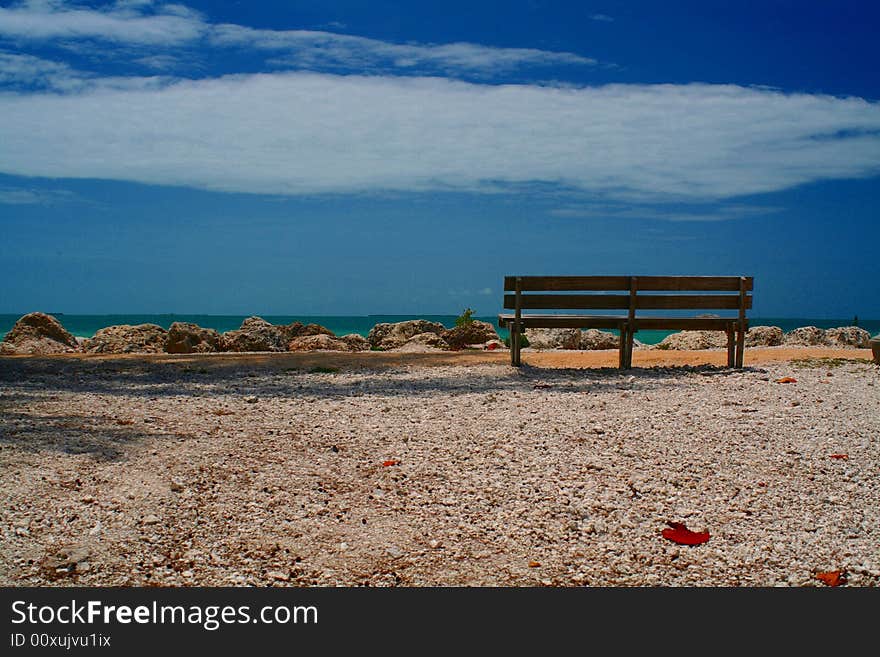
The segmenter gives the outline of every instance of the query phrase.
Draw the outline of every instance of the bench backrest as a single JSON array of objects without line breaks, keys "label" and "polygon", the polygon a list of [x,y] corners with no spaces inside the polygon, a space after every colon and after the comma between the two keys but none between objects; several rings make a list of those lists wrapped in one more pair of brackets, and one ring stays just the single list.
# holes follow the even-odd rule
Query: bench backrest
[{"label": "bench backrest", "polygon": [[741,319],[752,304],[753,277],[731,276],[507,276],[504,280],[504,292],[515,292],[504,296],[504,309],[554,309],[627,310],[631,319],[637,309],[654,310],[738,310]]}]

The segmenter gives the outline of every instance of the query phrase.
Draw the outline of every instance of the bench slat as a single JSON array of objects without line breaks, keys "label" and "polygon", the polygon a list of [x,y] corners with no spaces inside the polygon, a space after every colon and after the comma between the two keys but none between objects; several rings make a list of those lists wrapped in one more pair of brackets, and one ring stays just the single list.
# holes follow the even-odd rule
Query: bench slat
[{"label": "bench slat", "polygon": [[[626,322],[627,316],[553,315],[523,315],[521,321],[524,328],[540,327],[545,328],[619,328],[621,324]],[[738,318],[684,318],[657,317],[636,319],[634,323],[637,330],[712,330],[725,331],[738,323]],[[498,318],[498,324],[503,327],[513,322],[514,314],[500,314]],[[748,329],[748,320],[745,320],[745,328]]]},{"label": "bench slat", "polygon": [[[740,299],[738,295],[644,295],[636,297],[636,308],[643,309],[740,309]],[[745,308],[750,309],[752,305],[752,295],[746,295],[743,300]]]},{"label": "bench slat", "polygon": [[[520,277],[522,282],[521,291],[605,291],[628,290],[630,285],[628,276],[526,276]],[[516,291],[516,276],[505,276],[504,281],[504,291]]]},{"label": "bench slat", "polygon": [[[520,296],[522,309],[625,309],[629,307],[629,296],[617,295],[556,295],[524,294]],[[515,308],[516,294],[507,294],[504,298],[504,308],[508,309]]]},{"label": "bench slat", "polygon": [[[523,315],[520,322],[524,328],[581,328],[614,329],[619,328],[628,319],[624,316],[556,315]],[[498,318],[499,326],[504,326],[513,322],[515,315],[511,314],[501,314]]]},{"label": "bench slat", "polygon": [[[630,276],[521,276],[521,291],[621,291],[630,289]],[[739,291],[740,277],[736,276],[637,276],[637,290],[645,291]],[[504,281],[504,291],[516,291],[516,276],[505,276]],[[746,291],[752,291],[754,282],[753,277],[746,277]]]},{"label": "bench slat", "polygon": [[[558,295],[525,294],[520,295],[521,309],[591,309],[595,310],[616,309],[628,309],[630,304],[630,295]],[[740,309],[740,300],[738,295],[644,295],[635,297],[635,308],[640,309],[657,309],[661,310],[674,309]],[[511,309],[516,307],[516,294],[506,294],[504,298],[504,308]],[[745,295],[744,304],[747,309],[752,307],[752,295]]]},{"label": "bench slat", "polygon": [[[635,330],[714,330],[725,331],[733,326],[737,325],[739,320],[735,318],[679,318],[657,317],[655,318],[638,318],[634,320]],[[748,320],[745,320],[745,328],[748,329]]]},{"label": "bench slat", "polygon": [[[642,291],[721,291],[740,292],[740,276],[638,276],[637,281],[637,290]],[[746,277],[745,291],[752,291],[754,283],[753,277]]]}]

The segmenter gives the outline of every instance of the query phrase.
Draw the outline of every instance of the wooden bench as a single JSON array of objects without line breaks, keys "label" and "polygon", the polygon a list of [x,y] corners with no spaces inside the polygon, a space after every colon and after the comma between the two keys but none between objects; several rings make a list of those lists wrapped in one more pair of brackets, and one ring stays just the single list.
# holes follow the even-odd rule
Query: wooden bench
[{"label": "wooden bench", "polygon": [[[498,325],[510,329],[511,364],[521,366],[521,336],[526,328],[573,328],[616,329],[620,332],[619,365],[621,369],[632,368],[633,335],[640,330],[715,330],[727,332],[728,367],[742,368],[745,332],[749,329],[745,311],[752,308],[753,277],[740,276],[507,276],[504,280],[504,297],[504,309],[514,309],[514,314],[499,314]],[[652,315],[644,311],[737,311],[736,317]],[[523,310],[542,310],[619,311],[615,314],[549,314],[523,313]]]}]

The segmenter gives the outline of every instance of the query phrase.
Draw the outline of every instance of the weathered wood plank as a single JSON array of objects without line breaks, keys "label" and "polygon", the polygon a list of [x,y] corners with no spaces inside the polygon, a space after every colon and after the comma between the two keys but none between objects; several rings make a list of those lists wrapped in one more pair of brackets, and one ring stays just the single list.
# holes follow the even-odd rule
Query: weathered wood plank
[{"label": "weathered wood plank", "polygon": [[[620,291],[629,290],[629,276],[522,276],[522,291]],[[740,276],[639,276],[637,290],[642,291],[721,291],[740,292]],[[516,276],[505,276],[504,281],[504,291],[514,291]],[[745,277],[745,291],[752,291],[754,283],[753,277]]]},{"label": "weathered wood plank", "polygon": [[[628,320],[625,316],[602,316],[580,315],[535,315],[527,314],[521,316],[520,324],[524,328],[595,328],[618,329]],[[510,326],[515,321],[515,316],[511,314],[501,314],[498,318],[499,326]]]},{"label": "weathered wood plank", "polygon": [[694,318],[652,317],[650,318],[636,318],[633,323],[636,330],[712,330],[727,331],[729,327],[738,325],[739,320],[735,318]]},{"label": "weathered wood plank", "polygon": [[[638,276],[638,291],[699,291],[740,292],[740,276]],[[753,277],[745,277],[746,291],[753,291]]]},{"label": "weathered wood plank", "polygon": [[[522,309],[591,309],[595,310],[616,309],[629,309],[632,302],[636,309],[648,310],[693,309],[722,309],[739,310],[741,300],[739,295],[638,295],[634,296],[589,294],[584,295],[566,294],[523,294],[519,296]],[[516,307],[517,295],[504,295],[504,307],[508,309]],[[746,308],[751,308],[752,296],[747,294],[742,300]]]},{"label": "weathered wood plank", "polygon": [[735,367],[736,346],[735,339],[735,332],[732,325],[727,327],[727,341],[728,363],[728,367],[731,368]]},{"label": "weathered wood plank", "polygon": [[[557,295],[524,294],[520,296],[523,309],[592,309],[596,310],[609,309],[624,309],[629,307],[629,296],[617,295],[587,295],[561,294]],[[504,295],[504,308],[514,308],[516,300],[515,295]]]},{"label": "weathered wood plank", "polygon": [[[522,276],[521,291],[612,291],[629,289],[629,276]],[[515,291],[516,276],[506,276],[504,280],[504,291]]]},{"label": "weathered wood plank", "polygon": [[636,308],[645,310],[650,309],[666,310],[677,309],[739,309],[742,301],[747,309],[752,307],[752,298],[749,294],[742,299],[737,295],[639,295],[636,299]]}]

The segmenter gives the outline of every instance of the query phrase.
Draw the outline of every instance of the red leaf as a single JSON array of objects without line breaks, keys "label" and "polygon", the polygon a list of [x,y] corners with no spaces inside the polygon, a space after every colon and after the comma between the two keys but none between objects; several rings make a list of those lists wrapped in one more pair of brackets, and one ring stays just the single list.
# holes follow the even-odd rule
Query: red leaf
[{"label": "red leaf", "polygon": [[829,458],[841,460],[846,460],[848,459],[848,455],[846,454],[831,454]]},{"label": "red leaf", "polygon": [[487,350],[494,350],[499,346],[495,343],[491,343],[487,346]]},{"label": "red leaf", "polygon": [[839,570],[834,571],[820,572],[816,574],[816,578],[820,580],[829,586],[834,587],[838,586],[846,581],[845,578],[845,574]]},{"label": "red leaf", "polygon": [[776,380],[777,383],[785,384],[786,383],[796,383],[797,381],[795,378],[786,376]]},{"label": "red leaf", "polygon": [[662,530],[662,536],[667,539],[682,545],[698,545],[707,542],[710,537],[709,532],[694,532],[690,530],[683,524],[675,522],[667,522],[671,529],[666,529]]},{"label": "red leaf", "polygon": [[387,460],[382,463],[382,467],[387,467],[397,465],[399,462],[395,460]]}]

